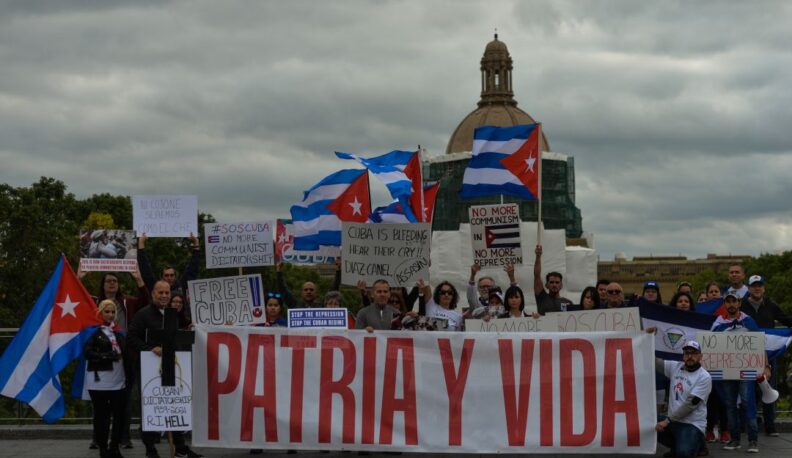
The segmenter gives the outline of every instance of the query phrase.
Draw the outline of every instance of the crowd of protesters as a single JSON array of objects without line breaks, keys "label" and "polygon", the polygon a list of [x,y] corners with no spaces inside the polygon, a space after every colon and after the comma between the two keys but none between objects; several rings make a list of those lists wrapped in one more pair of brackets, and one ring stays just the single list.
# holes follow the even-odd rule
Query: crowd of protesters
[{"label": "crowd of protesters", "polygon": [[[688,281],[680,282],[667,305],[663,302],[659,282],[648,280],[639,293],[628,295],[618,283],[600,279],[593,285],[584,288],[577,302],[562,296],[563,275],[557,271],[541,276],[542,245],[536,245],[532,287],[537,308],[529,313],[524,292],[514,277],[514,266],[506,265],[504,269],[509,279],[509,285],[498,286],[492,276],[480,275],[480,266],[472,264],[464,301],[452,282],[438,281],[434,287],[420,279],[410,290],[381,279],[369,286],[361,281],[357,285],[362,305],[355,315],[348,311],[348,328],[373,332],[384,330],[430,330],[463,331],[466,319],[498,320],[512,318],[538,317],[547,313],[636,306],[639,301],[695,313],[696,304],[720,298],[724,301],[712,330],[730,332],[792,325],[792,318],[766,296],[763,276],[753,274],[745,285],[745,273],[740,265],[729,266],[728,286],[712,282],[696,295]],[[180,329],[192,328],[188,305],[187,282],[198,277],[201,245],[196,237],[190,236],[191,255],[180,278],[173,267],[167,266],[155,277],[145,248],[146,238],[144,234],[139,239],[137,254],[139,271],[132,274],[137,287],[136,295],[125,295],[121,290],[117,273],[105,273],[95,299],[104,324],[85,348],[89,376],[94,377],[87,386],[94,405],[94,440],[90,448],[99,448],[101,457],[121,457],[120,448],[133,448],[129,434],[132,390],[140,381],[139,351],[150,351],[160,355],[162,348],[146,341],[146,330],[163,328],[163,311],[167,306],[177,309]],[[703,456],[708,454],[707,443],[722,442],[724,450],[740,449],[740,434],[744,427],[748,435],[748,452],[758,452],[757,393],[754,381],[709,381],[709,375],[700,366],[700,346],[694,341],[685,344],[683,363],[658,361],[658,412],[669,406],[656,427],[660,441],[672,447],[667,456]],[[289,290],[282,264],[277,262],[275,287],[266,292],[264,320],[259,326],[287,327],[286,308],[347,307],[340,292],[341,279],[340,260],[336,260],[334,280],[330,290],[321,295],[317,283],[305,281],[296,295]],[[775,403],[762,404],[764,433],[776,437]],[[173,436],[177,457],[201,457],[186,445],[182,433]],[[155,445],[159,438],[157,433],[142,433],[147,457],[159,457]],[[690,396],[680,401],[678,394],[668,398],[675,381],[683,380],[691,386]],[[765,376],[773,387],[778,381],[774,361],[768,361]],[[112,418],[112,432],[107,431]]]}]

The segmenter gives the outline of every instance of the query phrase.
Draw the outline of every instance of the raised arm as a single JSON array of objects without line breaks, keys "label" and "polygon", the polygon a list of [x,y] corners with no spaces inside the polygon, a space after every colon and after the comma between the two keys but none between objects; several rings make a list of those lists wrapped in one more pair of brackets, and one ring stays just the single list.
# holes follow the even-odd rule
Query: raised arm
[{"label": "raised arm", "polygon": [[137,261],[139,270],[145,286],[149,291],[153,290],[153,287],[156,280],[152,269],[150,261],[145,251],[145,245],[148,237],[143,232],[138,238]]},{"label": "raised arm", "polygon": [[182,275],[179,281],[179,284],[183,291],[187,291],[188,282],[194,280],[198,277],[200,261],[201,260],[200,253],[200,243],[198,238],[190,232],[191,250],[191,257],[183,271]]},{"label": "raised arm", "polygon": [[541,259],[543,250],[541,245],[537,244],[535,250],[535,260],[533,272],[534,276],[534,294],[537,295],[544,291],[544,285],[541,276],[542,275],[541,268]]}]

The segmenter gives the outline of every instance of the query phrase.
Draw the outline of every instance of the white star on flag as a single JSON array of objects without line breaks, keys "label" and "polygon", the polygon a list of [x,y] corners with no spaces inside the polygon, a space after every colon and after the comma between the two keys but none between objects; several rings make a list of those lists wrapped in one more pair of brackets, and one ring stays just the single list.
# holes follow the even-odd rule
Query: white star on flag
[{"label": "white star on flag", "polygon": [[61,303],[56,304],[62,308],[62,312],[61,317],[65,317],[67,314],[72,316],[77,317],[74,310],[79,304],[79,302],[72,302],[68,293],[65,301]]},{"label": "white star on flag", "polygon": [[355,196],[353,202],[349,203],[353,210],[353,215],[358,214],[362,215],[361,208],[362,207],[362,203],[358,201],[357,197]]},{"label": "white star on flag", "polygon": [[278,238],[278,242],[280,243],[284,243],[288,241],[288,238],[285,233],[281,233],[279,237]]},{"label": "white star on flag", "polygon": [[530,156],[525,160],[526,164],[526,171],[534,172],[533,168],[536,160],[534,157]]}]

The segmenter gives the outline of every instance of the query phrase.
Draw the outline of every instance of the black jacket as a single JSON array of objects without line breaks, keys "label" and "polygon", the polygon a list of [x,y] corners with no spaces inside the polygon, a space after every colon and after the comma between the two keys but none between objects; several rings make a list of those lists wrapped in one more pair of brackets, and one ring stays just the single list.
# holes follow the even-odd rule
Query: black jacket
[{"label": "black jacket", "polygon": [[792,327],[792,318],[788,315],[772,300],[765,296],[761,304],[758,309],[754,309],[753,305],[749,301],[749,294],[742,299],[742,304],[740,310],[754,319],[759,327],[764,328],[774,328],[777,321],[788,327]]},{"label": "black jacket", "polygon": [[[104,333],[101,329],[97,330],[86,343],[84,347],[84,354],[87,364],[87,370],[91,372],[95,372],[112,371],[113,362],[117,360],[118,356],[113,350],[111,341]],[[129,375],[129,360],[127,350],[127,341],[126,337],[123,333],[116,331],[115,334],[117,342],[121,350],[121,356],[123,359],[125,374]]]},{"label": "black jacket", "polygon": [[151,304],[143,308],[134,316],[132,321],[129,326],[129,333],[128,338],[131,349],[138,351],[149,351],[158,345],[146,343],[146,329],[163,329],[164,315],[155,305]]}]

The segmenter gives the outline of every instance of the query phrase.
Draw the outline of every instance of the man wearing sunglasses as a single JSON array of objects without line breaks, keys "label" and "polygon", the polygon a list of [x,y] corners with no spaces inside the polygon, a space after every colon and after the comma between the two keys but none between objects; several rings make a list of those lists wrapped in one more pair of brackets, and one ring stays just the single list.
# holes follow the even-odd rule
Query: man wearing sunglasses
[{"label": "man wearing sunglasses", "polygon": [[[480,265],[473,263],[470,268],[470,276],[466,292],[466,296],[469,307],[468,312],[483,306],[488,306],[490,288],[496,287],[494,278],[490,276],[481,276],[476,283],[476,276],[481,269]],[[517,285],[513,265],[509,264],[503,267],[509,278],[511,286]]]},{"label": "man wearing sunglasses", "polygon": [[[683,361],[667,361],[657,358],[655,363],[656,371],[662,373],[670,379],[668,416],[657,422],[658,442],[672,449],[663,456],[673,457],[696,457],[704,445],[704,432],[706,427],[707,407],[707,400],[712,388],[712,383],[710,375],[700,364],[702,357],[700,343],[690,339],[683,347]],[[652,332],[654,328],[646,330]]]},{"label": "man wearing sunglasses", "polygon": [[626,306],[624,299],[623,289],[617,282],[612,282],[607,285],[606,291],[606,308],[617,308]]}]

